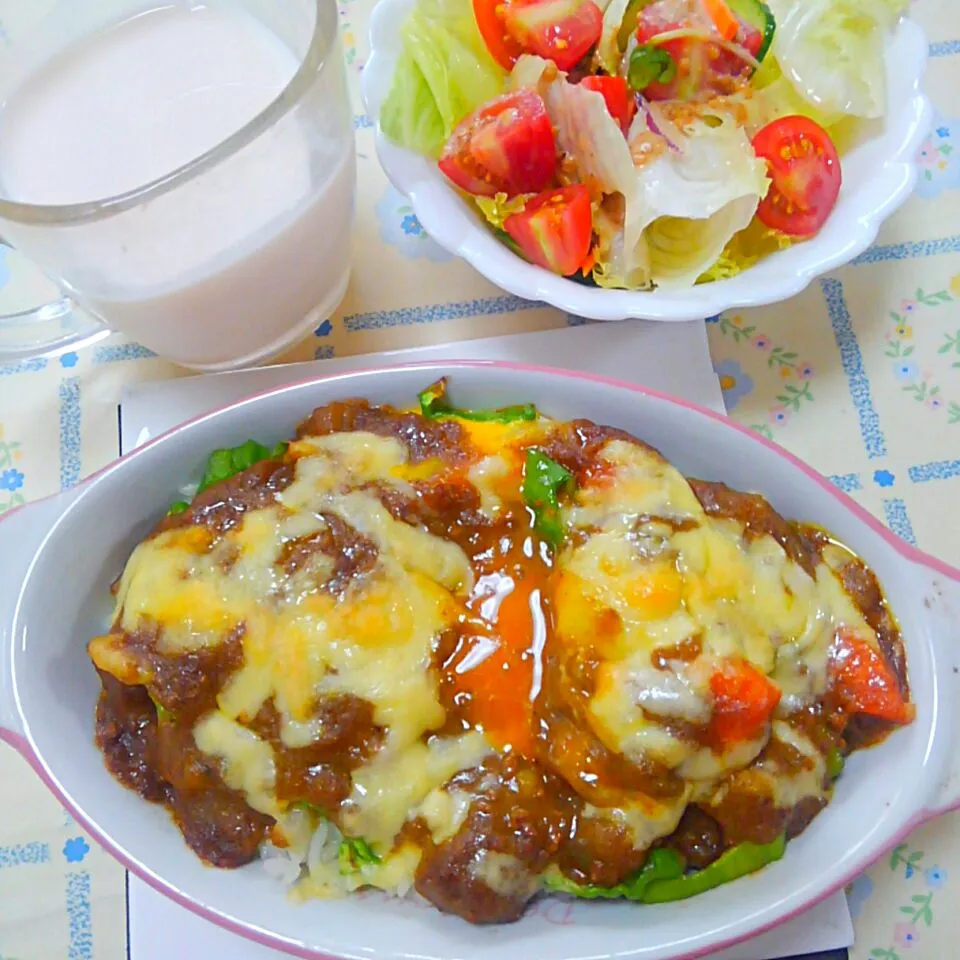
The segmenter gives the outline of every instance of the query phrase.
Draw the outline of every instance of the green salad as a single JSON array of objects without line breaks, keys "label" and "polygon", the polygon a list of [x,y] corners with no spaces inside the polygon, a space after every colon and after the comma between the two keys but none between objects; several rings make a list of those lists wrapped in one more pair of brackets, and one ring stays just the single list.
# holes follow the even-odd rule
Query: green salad
[{"label": "green salad", "polygon": [[843,180],[843,154],[857,138],[859,122],[885,116],[885,42],[908,4],[901,0],[417,0],[401,30],[402,52],[379,121],[387,137],[432,159],[504,243],[531,263],[580,282],[627,290],[678,289],[734,276],[772,253],[818,234],[834,210]]}]

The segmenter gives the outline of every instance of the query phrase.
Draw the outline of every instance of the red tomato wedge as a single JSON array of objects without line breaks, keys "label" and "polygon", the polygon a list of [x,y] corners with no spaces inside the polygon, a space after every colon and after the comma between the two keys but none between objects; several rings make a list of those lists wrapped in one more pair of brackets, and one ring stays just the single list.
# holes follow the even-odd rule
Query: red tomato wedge
[{"label": "red tomato wedge", "polygon": [[847,630],[840,630],[831,649],[830,668],[831,690],[841,706],[850,713],[861,713],[899,724],[908,723],[914,718],[914,706],[904,700],[897,677],[881,653],[866,640]]},{"label": "red tomato wedge", "polygon": [[553,183],[557,167],[557,150],[553,131],[543,100],[532,90],[525,89],[501,96],[484,105],[460,123],[445,146],[438,163],[440,170],[456,185],[466,192],[477,196],[492,196],[502,192],[511,197],[524,193],[538,193]]},{"label": "red tomato wedge", "polygon": [[637,105],[633,92],[629,88],[625,79],[618,76],[597,76],[585,77],[580,84],[584,88],[599,92],[604,98],[609,113],[617,122],[626,135],[637,109]]},{"label": "red tomato wedge", "polygon": [[504,0],[473,0],[473,9],[478,28],[489,52],[503,68],[509,71],[524,50],[523,46],[505,31],[503,14],[506,8]]},{"label": "red tomato wedge", "polygon": [[761,129],[753,139],[753,147],[758,157],[765,158],[772,183],[765,198],[760,203],[757,214],[762,223],[789,236],[810,237],[819,231],[835,206],[842,182],[841,165],[836,149],[828,133],[811,119],[799,115],[779,118]]},{"label": "red tomato wedge", "polygon": [[745,660],[730,660],[710,678],[710,687],[714,701],[710,732],[715,744],[722,746],[754,739],[763,732],[781,698],[781,691],[767,676]]},{"label": "red tomato wedge", "polygon": [[507,5],[504,12],[504,24],[508,35],[521,44],[524,50],[553,61],[560,70],[570,71],[601,38],[603,14],[593,0],[535,0],[531,2],[516,0]]},{"label": "red tomato wedge", "polygon": [[504,223],[504,229],[515,242],[525,257],[533,263],[563,276],[569,276],[576,272],[588,255],[592,239],[592,215],[589,191],[582,185],[574,185],[544,192],[527,203],[524,210],[507,218]]}]

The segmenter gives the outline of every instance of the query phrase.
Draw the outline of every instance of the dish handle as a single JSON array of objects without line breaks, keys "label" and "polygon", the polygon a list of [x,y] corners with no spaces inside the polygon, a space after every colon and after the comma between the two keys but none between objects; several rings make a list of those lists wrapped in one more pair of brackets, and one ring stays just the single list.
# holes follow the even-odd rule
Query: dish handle
[{"label": "dish handle", "polygon": [[927,817],[934,817],[960,808],[960,581],[958,572],[947,573],[927,568],[923,572],[925,584],[923,602],[931,621],[934,640],[938,648],[938,658],[944,674],[944,681],[940,687],[940,695],[948,702],[947,717],[953,717],[953,729],[944,731],[948,748],[946,768],[926,811]]},{"label": "dish handle", "polygon": [[34,502],[0,515],[0,739],[9,743],[25,755],[29,752],[24,735],[24,729],[13,685],[14,624],[24,582],[31,565],[45,539],[76,493],[72,491]]}]

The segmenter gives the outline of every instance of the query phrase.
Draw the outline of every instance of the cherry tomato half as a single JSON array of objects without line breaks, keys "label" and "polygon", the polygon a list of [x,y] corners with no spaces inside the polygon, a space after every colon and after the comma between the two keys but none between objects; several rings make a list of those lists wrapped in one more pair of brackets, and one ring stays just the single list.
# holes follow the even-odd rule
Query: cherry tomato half
[{"label": "cherry tomato half", "polygon": [[478,28],[489,52],[502,67],[509,71],[524,50],[523,46],[505,31],[503,15],[505,8],[505,0],[473,0],[473,9]]},{"label": "cherry tomato half", "polygon": [[576,272],[588,255],[592,239],[592,215],[589,191],[582,185],[574,185],[544,192],[530,201],[522,211],[507,218],[504,223],[504,229],[516,243],[525,257],[533,263],[563,276],[569,276]]},{"label": "cherry tomato half", "polygon": [[503,16],[506,32],[527,51],[553,61],[560,70],[569,71],[587,54],[600,38],[602,30],[603,13],[593,0],[515,0],[506,6]]},{"label": "cherry tomato half", "polygon": [[585,88],[599,92],[604,98],[609,113],[617,122],[626,135],[637,109],[636,101],[632,90],[630,90],[625,79],[621,77],[595,75],[584,78],[580,85]]},{"label": "cherry tomato half", "polygon": [[456,185],[471,195],[492,196],[502,192],[511,197],[523,193],[539,193],[553,182],[557,166],[557,150],[553,131],[543,100],[533,90],[525,89],[506,94],[484,105],[460,123],[445,146],[438,163],[440,170]]},{"label": "cherry tomato half", "polygon": [[753,139],[753,147],[758,157],[765,159],[772,182],[767,194],[758,207],[757,216],[766,226],[790,236],[807,237],[814,235],[820,230],[835,206],[842,182],[841,166],[836,149],[828,133],[812,119],[798,115],[779,118],[761,129]]}]

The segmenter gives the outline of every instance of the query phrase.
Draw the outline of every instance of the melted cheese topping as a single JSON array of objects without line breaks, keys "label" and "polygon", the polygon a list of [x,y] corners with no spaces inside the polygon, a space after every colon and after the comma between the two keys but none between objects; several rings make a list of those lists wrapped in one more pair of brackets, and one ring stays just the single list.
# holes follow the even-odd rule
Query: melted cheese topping
[{"label": "melted cheese topping", "polygon": [[[383,746],[354,778],[354,788],[343,813],[348,832],[388,846],[414,807],[458,771],[475,766],[491,749],[480,732],[422,743],[423,735],[442,726],[445,718],[431,666],[437,637],[457,621],[474,576],[469,561],[457,545],[394,519],[366,485],[380,483],[408,493],[407,482],[399,475],[407,464],[407,448],[396,440],[365,434],[339,434],[299,442],[295,481],[278,497],[278,504],[248,513],[212,547],[208,531],[192,527],[167,531],[138,546],[126,567],[117,597],[116,622],[130,632],[149,624],[159,629],[159,651],[172,654],[219,646],[231,632],[241,633],[243,663],[218,695],[218,709],[202,718],[193,731],[198,748],[222,760],[226,784],[245,793],[253,808],[277,816],[272,747],[243,726],[271,699],[281,719],[280,738],[287,747],[308,746],[319,733],[314,711],[318,696],[345,693],[372,703],[374,722],[388,731]],[[379,550],[375,568],[337,594],[323,589],[336,560],[317,552],[296,573],[286,573],[279,562],[285,543],[322,531],[332,514],[375,543]]]},{"label": "melted cheese topping", "polygon": [[609,820],[626,829],[632,839],[634,848],[638,850],[644,850],[650,847],[655,841],[672,833],[676,828],[688,803],[692,793],[692,787],[688,785],[681,795],[674,800],[666,802],[659,802],[638,794],[634,802],[615,808],[599,808],[588,804],[583,813],[587,818]]},{"label": "melted cheese topping", "polygon": [[[719,753],[675,732],[666,720],[682,721],[700,727],[710,718],[712,703],[709,681],[717,663],[740,657],[777,682],[784,694],[784,707],[795,710],[823,694],[826,687],[829,648],[839,625],[854,626],[864,635],[876,639],[828,563],[820,562],[813,579],[770,535],[748,539],[738,521],[708,515],[684,477],[652,449],[615,439],[600,453],[609,468],[598,482],[579,490],[565,517],[587,536],[561,555],[555,596],[558,642],[572,648],[586,648],[598,664],[595,691],[589,702],[589,715],[597,736],[611,749],[636,760],[655,759],[694,781],[714,780],[755,760],[767,737]],[[674,662],[668,672],[650,667],[656,651],[674,648],[685,641],[698,641],[702,653],[691,663]]]}]

